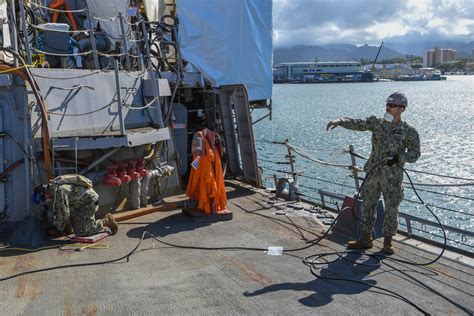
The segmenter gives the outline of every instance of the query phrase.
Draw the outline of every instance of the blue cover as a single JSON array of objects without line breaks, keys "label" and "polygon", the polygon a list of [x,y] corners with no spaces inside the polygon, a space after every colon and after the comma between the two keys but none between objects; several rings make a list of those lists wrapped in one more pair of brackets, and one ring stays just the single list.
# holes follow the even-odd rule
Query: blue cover
[{"label": "blue cover", "polygon": [[177,0],[177,9],[179,20],[179,39],[183,59],[193,64],[214,87],[233,84],[246,84],[250,100],[272,99],[272,0]]}]

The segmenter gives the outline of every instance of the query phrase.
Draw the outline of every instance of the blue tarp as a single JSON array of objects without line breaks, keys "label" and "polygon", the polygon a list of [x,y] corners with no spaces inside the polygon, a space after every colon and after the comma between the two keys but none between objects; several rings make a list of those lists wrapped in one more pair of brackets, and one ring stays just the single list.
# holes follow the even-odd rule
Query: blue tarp
[{"label": "blue tarp", "polygon": [[179,20],[179,37],[181,52],[183,59],[193,64],[214,87],[233,84],[246,84],[250,100],[272,99],[272,0],[177,0],[177,9]]}]

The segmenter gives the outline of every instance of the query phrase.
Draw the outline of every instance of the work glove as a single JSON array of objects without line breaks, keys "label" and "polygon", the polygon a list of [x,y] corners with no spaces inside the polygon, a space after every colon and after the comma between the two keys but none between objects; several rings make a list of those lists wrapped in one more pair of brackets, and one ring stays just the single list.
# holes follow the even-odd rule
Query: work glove
[{"label": "work glove", "polygon": [[392,159],[387,160],[386,163],[388,166],[394,166],[392,165],[396,164],[400,162],[400,157],[398,155],[394,155],[394,156],[390,158]]},{"label": "work glove", "polygon": [[331,130],[339,126],[342,121],[341,119],[337,119],[335,120],[331,121],[327,124],[326,131]]}]

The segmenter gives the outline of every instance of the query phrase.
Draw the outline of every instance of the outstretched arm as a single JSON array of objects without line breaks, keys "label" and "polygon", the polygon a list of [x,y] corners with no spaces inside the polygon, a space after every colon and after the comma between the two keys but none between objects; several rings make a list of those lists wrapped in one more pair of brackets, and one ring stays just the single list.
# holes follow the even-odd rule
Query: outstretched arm
[{"label": "outstretched arm", "polygon": [[339,126],[343,127],[347,129],[361,131],[374,130],[375,126],[379,123],[377,118],[375,116],[371,116],[366,119],[360,119],[342,118],[335,120],[329,122],[327,126],[327,130],[332,129]]}]

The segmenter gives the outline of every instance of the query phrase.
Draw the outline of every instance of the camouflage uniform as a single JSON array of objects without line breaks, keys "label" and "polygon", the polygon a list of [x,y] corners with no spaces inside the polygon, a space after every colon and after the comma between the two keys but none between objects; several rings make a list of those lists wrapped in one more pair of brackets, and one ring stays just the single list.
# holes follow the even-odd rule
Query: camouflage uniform
[{"label": "camouflage uniform", "polygon": [[414,163],[420,156],[420,146],[419,135],[415,128],[402,121],[397,126],[393,126],[379,117],[371,116],[366,119],[353,119],[345,118],[341,120],[340,126],[348,129],[360,131],[372,131],[372,152],[364,167],[364,171],[367,172],[374,168],[368,176],[361,191],[361,196],[363,200],[362,211],[362,231],[365,233],[371,233],[371,229],[375,224],[375,219],[376,205],[380,197],[381,193],[383,193],[385,203],[383,229],[384,236],[395,236],[398,226],[398,208],[404,197],[402,182],[403,178],[403,170],[396,165],[390,166],[383,164],[376,165],[385,158],[398,155],[400,159],[399,165],[403,167],[405,162]]},{"label": "camouflage uniform", "polygon": [[95,214],[98,209],[98,202],[99,196],[93,189],[84,187],[76,184],[57,184],[52,187],[54,200],[53,205],[54,215],[53,224],[59,231],[63,232],[68,224],[71,224],[76,236],[88,236],[98,233],[104,226],[104,220],[95,220]]}]

